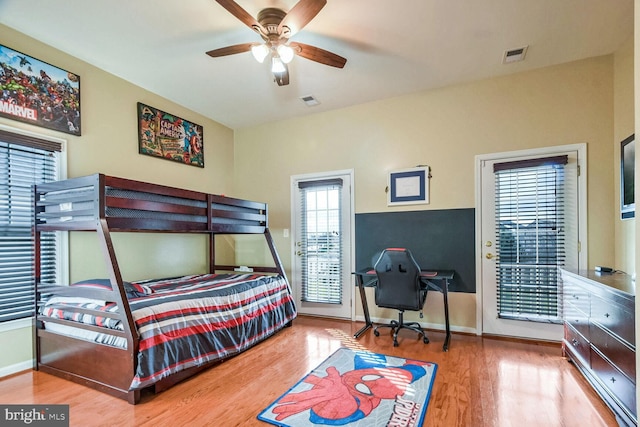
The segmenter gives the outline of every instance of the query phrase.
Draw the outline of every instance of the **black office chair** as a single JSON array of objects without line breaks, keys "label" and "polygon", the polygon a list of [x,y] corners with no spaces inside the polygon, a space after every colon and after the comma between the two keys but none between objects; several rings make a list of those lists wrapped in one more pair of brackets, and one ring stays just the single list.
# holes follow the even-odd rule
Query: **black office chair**
[{"label": "black office chair", "polygon": [[374,266],[377,277],[377,285],[375,289],[375,301],[377,306],[399,310],[399,321],[394,320],[389,324],[377,326],[374,330],[374,335],[379,336],[378,328],[389,327],[393,333],[393,346],[398,346],[397,336],[400,329],[410,329],[420,334],[425,344],[430,342],[421,326],[416,322],[403,322],[404,310],[419,311],[422,319],[422,309],[426,300],[427,288],[421,285],[420,276],[420,268],[409,250],[404,248],[387,248],[380,255]]}]

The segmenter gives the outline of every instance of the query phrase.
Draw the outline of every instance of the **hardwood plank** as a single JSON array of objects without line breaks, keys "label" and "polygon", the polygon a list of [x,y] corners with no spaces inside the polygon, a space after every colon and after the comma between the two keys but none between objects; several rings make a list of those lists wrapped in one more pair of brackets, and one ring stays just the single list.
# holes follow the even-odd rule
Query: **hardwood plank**
[{"label": "hardwood plank", "polygon": [[256,419],[256,415],[334,351],[342,346],[366,349],[374,352],[438,363],[438,370],[424,425],[431,426],[479,426],[522,427],[548,425],[568,427],[616,426],[615,417],[582,377],[576,368],[564,358],[559,344],[535,343],[459,334],[453,334],[450,350],[442,353],[443,332],[429,331],[430,344],[425,345],[410,331],[400,331],[399,347],[393,347],[391,336],[383,333],[377,338],[369,331],[357,341],[351,337],[363,324],[301,316],[289,327],[257,346],[198,374],[159,394],[143,392],[140,404],[135,405],[68,381],[41,372],[27,371],[0,380],[0,402],[7,404],[70,404],[71,426],[144,426],[155,427],[167,425],[212,426],[268,426]]}]

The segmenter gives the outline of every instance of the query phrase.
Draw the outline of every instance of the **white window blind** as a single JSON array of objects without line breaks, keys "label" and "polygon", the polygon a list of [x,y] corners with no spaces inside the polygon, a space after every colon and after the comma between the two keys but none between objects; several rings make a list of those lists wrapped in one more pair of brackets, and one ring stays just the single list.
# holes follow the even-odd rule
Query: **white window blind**
[{"label": "white window blind", "polygon": [[302,238],[300,250],[300,255],[302,259],[302,301],[317,303],[342,304],[342,249],[341,210],[341,196],[343,183],[341,179],[330,180],[309,181],[298,183],[300,194],[302,218],[301,222]]},{"label": "white window blind", "polygon": [[558,270],[565,262],[565,213],[564,166],[567,162],[567,155],[544,158],[494,164],[496,204],[496,237],[498,258],[496,264],[498,285],[497,292],[498,316],[502,318],[555,323],[562,322],[560,282]]},{"label": "white window blind", "polygon": [[[32,137],[0,130],[0,322],[8,321],[32,316],[34,312],[35,297],[34,292],[35,271],[34,266],[36,262],[32,232],[33,216],[33,184],[54,181],[58,176],[58,157],[56,153],[61,151],[61,144]],[[54,233],[42,233],[41,281],[51,283],[55,281],[57,273],[58,240]]]}]

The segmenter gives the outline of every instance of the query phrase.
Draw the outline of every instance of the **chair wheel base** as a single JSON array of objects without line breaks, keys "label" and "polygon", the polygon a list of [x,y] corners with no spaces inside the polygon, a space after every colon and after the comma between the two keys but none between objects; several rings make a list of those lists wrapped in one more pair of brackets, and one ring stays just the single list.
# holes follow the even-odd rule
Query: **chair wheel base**
[{"label": "chair wheel base", "polygon": [[406,329],[411,330],[419,334],[419,337],[422,337],[424,344],[428,344],[430,342],[427,336],[425,331],[421,328],[419,323],[413,322],[404,323],[401,314],[398,321],[392,319],[391,323],[379,325],[373,329],[373,332],[376,337],[380,336],[379,328],[390,328],[393,339],[393,347],[399,347],[398,336],[398,332],[402,329]]}]

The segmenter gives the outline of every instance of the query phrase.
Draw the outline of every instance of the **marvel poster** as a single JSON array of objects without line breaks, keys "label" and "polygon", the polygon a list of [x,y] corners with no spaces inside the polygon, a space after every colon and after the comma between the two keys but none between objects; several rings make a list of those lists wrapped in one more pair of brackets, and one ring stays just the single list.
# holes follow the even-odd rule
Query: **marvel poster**
[{"label": "marvel poster", "polygon": [[138,102],[139,153],[162,158],[204,168],[203,137],[203,130],[202,126],[189,122],[181,118]]},{"label": "marvel poster", "polygon": [[0,88],[2,92],[0,100],[0,116],[79,136],[81,132],[80,99],[80,80],[79,76],[2,45],[0,45]]}]

